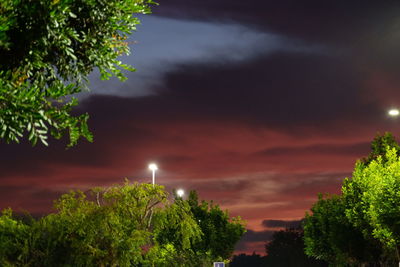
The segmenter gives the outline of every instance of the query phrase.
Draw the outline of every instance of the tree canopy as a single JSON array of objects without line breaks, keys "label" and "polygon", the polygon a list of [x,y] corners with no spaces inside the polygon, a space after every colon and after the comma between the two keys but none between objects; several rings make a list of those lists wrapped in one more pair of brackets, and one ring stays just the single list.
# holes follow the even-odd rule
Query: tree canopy
[{"label": "tree canopy", "polygon": [[400,189],[400,159],[397,155],[397,150],[394,148],[390,149],[389,146],[384,157],[380,156],[373,160],[366,166],[359,164],[356,165],[352,178],[345,181],[343,188],[343,196],[351,199],[358,198],[357,208],[353,209],[349,205],[346,210],[346,215],[353,224],[358,227],[364,227],[363,235],[372,237],[379,241],[386,250],[395,252],[397,260],[400,261],[399,251],[400,247],[400,197],[399,193]]},{"label": "tree canopy", "polygon": [[[117,185],[106,188],[94,188],[85,193],[78,191],[73,191],[60,197],[55,203],[56,213],[52,213],[37,220],[33,219],[23,221],[12,216],[12,210],[6,209],[0,217],[0,266],[7,266],[167,266],[210,266],[213,261],[221,260],[228,261],[227,254],[219,254],[220,250],[214,250],[213,245],[208,243],[207,248],[199,247],[203,240],[210,240],[210,232],[205,231],[199,224],[197,217],[193,215],[189,202],[181,199],[171,200],[163,187],[158,185],[131,183],[127,181],[122,185]],[[231,225],[229,217],[224,217],[214,221],[204,220],[211,224],[217,221],[222,225]],[[237,231],[232,231],[231,235],[238,239]],[[228,235],[227,231],[223,232]]]},{"label": "tree canopy", "polygon": [[295,229],[287,229],[278,231],[273,234],[271,241],[267,242],[265,247],[267,255],[265,258],[266,266],[275,267],[283,266],[290,267],[322,267],[327,266],[326,262],[321,260],[317,260],[306,255],[304,251],[304,238],[303,229],[299,228]]},{"label": "tree canopy", "polygon": [[346,205],[342,197],[337,195],[324,195],[320,194],[317,202],[312,206],[311,210],[312,214],[306,214],[304,225],[304,235],[305,251],[307,255],[324,260],[336,266],[349,265],[360,265],[366,263],[379,262],[382,252],[378,242],[372,238],[364,237],[362,231],[353,225],[345,215]]},{"label": "tree canopy", "polygon": [[400,261],[399,251],[400,247],[400,210],[398,204],[400,200],[399,192],[400,188],[400,167],[399,146],[392,134],[377,135],[371,144],[371,152],[369,156],[356,162],[352,177],[344,179],[342,187],[342,195],[332,195],[320,196],[318,201],[311,207],[312,214],[307,214],[304,227],[305,231],[305,241],[307,254],[314,257],[324,259],[333,264],[352,265],[361,264],[375,266],[393,266],[396,261]]},{"label": "tree canopy", "polygon": [[88,114],[74,115],[71,109],[79,103],[72,95],[87,88],[89,74],[96,68],[100,71],[102,80],[115,76],[122,80],[126,79],[121,70],[135,70],[117,59],[121,54],[129,54],[129,47],[126,40],[140,21],[132,15],[136,13],[149,13],[153,0],[110,0],[106,1],[96,0],[1,0],[0,6],[0,138],[8,142],[18,142],[26,135],[33,145],[39,140],[46,145],[49,134],[56,138],[69,134],[69,146],[75,145],[81,136],[92,142],[93,137],[87,126]]},{"label": "tree canopy", "polygon": [[189,206],[192,213],[201,230],[204,235],[203,238],[193,243],[194,250],[204,253],[209,253],[212,258],[215,259],[225,260],[230,258],[234,251],[235,246],[245,232],[245,222],[239,217],[234,217],[230,218],[228,211],[224,211],[217,205],[212,202],[202,201],[200,202],[196,191],[191,191],[186,202]]}]

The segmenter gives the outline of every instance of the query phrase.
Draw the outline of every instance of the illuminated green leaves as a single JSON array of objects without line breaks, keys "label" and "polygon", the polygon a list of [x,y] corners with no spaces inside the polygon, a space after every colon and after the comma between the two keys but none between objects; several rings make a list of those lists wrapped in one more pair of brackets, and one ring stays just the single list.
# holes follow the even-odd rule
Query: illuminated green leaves
[{"label": "illuminated green leaves", "polygon": [[[43,217],[38,220],[17,220],[13,217],[10,209],[5,210],[0,218],[0,266],[163,266],[167,267],[210,266],[213,261],[228,261],[235,244],[244,232],[243,222],[239,217],[230,219],[226,211],[222,211],[218,206],[202,202],[200,206],[191,200],[170,199],[163,186],[148,184],[130,183],[126,180],[124,184],[111,186],[107,188],[97,187],[85,192],[73,191],[61,196],[55,203],[56,212]],[[200,215],[203,223],[199,222]]]},{"label": "illuminated green leaves", "polygon": [[29,1],[25,0],[5,0],[0,2],[0,138],[8,142],[19,142],[25,135],[33,145],[39,141],[46,145],[49,133],[58,138],[68,133],[70,141],[68,146],[74,146],[82,136],[91,142],[93,138],[87,127],[88,115],[73,116],[71,113],[73,106],[78,105],[76,100],[67,100],[67,97],[79,92],[87,87],[87,76],[97,67],[100,71],[102,80],[115,76],[122,81],[126,80],[122,70],[135,71],[132,67],[117,60],[120,55],[129,54],[129,47],[126,41],[127,36],[135,29],[139,21],[133,14],[150,12],[150,5],[155,4],[150,0],[112,0],[108,1],[94,0],[54,0],[49,4],[48,0]]},{"label": "illuminated green leaves", "polygon": [[357,196],[358,203],[355,209],[350,207],[346,210],[346,214],[355,225],[360,226],[367,223],[372,230],[364,234],[369,234],[380,241],[386,248],[393,249],[400,246],[400,204],[400,159],[397,155],[397,149],[387,147],[385,155],[380,156],[373,160],[366,166],[359,164],[356,167],[352,179],[347,180],[343,188],[343,194],[345,198],[353,199]]},{"label": "illuminated green leaves", "polygon": [[348,265],[369,263],[372,265],[393,266],[400,261],[399,251],[400,242],[400,167],[399,146],[393,136],[389,133],[376,137],[371,144],[372,151],[367,158],[357,161],[352,177],[344,179],[342,187],[342,195],[320,196],[318,201],[311,207],[312,214],[307,214],[304,226],[306,250],[307,254],[311,256],[324,259],[334,265]]}]

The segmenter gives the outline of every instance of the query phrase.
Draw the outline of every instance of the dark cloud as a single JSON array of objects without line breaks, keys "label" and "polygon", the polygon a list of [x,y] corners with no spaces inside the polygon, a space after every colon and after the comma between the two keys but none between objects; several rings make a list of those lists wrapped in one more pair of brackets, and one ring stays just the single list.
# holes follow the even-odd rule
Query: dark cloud
[{"label": "dark cloud", "polygon": [[284,220],[263,220],[262,223],[263,226],[269,228],[298,228],[301,226],[302,220],[292,220],[288,221]]},{"label": "dark cloud", "polygon": [[204,1],[198,0],[170,0],[153,9],[156,15],[182,19],[245,25],[251,29],[274,34],[304,41],[310,45],[315,44],[322,44],[335,50],[330,53],[335,56],[353,57],[351,62],[357,62],[364,71],[365,77],[372,77],[369,68],[376,66],[395,77],[400,67],[400,54],[395,52],[400,42],[399,27],[400,2],[395,0],[383,1],[365,1],[355,0],[351,1],[343,0],[326,2],[328,1],[310,0],[305,1],[289,0],[278,1],[270,0],[252,0],[248,1],[232,0],[208,0]]},{"label": "dark cloud", "polygon": [[[260,56],[256,59],[238,64],[224,64],[220,65],[194,64],[187,66],[183,66],[165,75],[165,85],[159,91],[159,96],[170,103],[170,107],[176,110],[182,110],[181,116],[187,115],[194,119],[205,117],[212,117],[216,119],[240,119],[248,121],[257,121],[267,126],[274,126],[285,125],[285,127],[312,125],[318,123],[320,127],[338,118],[356,118],[364,122],[374,120],[379,108],[363,101],[363,82],[359,73],[350,67],[352,63],[325,55],[302,53],[282,53]],[[365,116],[366,111],[371,116]]]},{"label": "dark cloud", "polygon": [[361,43],[374,37],[381,36],[384,31],[393,26],[399,14],[400,6],[399,1],[349,1],[343,0],[330,2],[314,0],[301,1],[293,0],[276,1],[272,0],[251,0],[247,1],[233,0],[207,0],[203,1],[197,0],[170,0],[153,9],[156,15],[199,20],[230,23],[234,22],[244,24],[264,30],[315,41],[345,43],[357,41]]},{"label": "dark cloud", "polygon": [[[90,124],[95,134],[95,145],[84,142],[79,147],[65,150],[65,143],[53,142],[50,148],[37,147],[31,148],[28,144],[18,145],[3,145],[0,157],[3,177],[8,175],[7,169],[11,169],[13,174],[18,173],[18,164],[23,161],[29,169],[32,175],[55,171],[48,168],[49,163],[61,165],[65,163],[83,166],[113,166],[117,160],[112,156],[114,151],[133,146],[140,147],[148,140],[152,140],[156,143],[167,143],[173,145],[183,145],[190,140],[191,131],[179,127],[179,133],[166,136],[165,131],[172,131],[175,125],[193,123],[225,123],[241,121],[251,127],[279,130],[299,136],[305,127],[313,127],[314,132],[335,131],[343,135],[348,130],[352,131],[350,127],[338,128],[335,122],[344,120],[351,124],[355,120],[359,126],[371,123],[381,124],[377,116],[381,111],[378,104],[361,101],[365,92],[359,73],[353,70],[346,60],[339,59],[325,55],[301,53],[286,53],[282,52],[239,63],[214,65],[204,64],[194,64],[181,66],[167,73],[157,95],[137,98],[127,98],[107,96],[93,96],[83,102],[81,108],[91,114]],[[364,151],[362,143],[348,145],[324,144],[296,147],[272,147],[259,152],[264,155],[318,153],[338,154],[343,153],[354,155]],[[196,160],[186,155],[172,154],[164,155],[163,153],[151,157],[168,162]],[[148,124],[154,124],[155,129],[159,127],[160,131],[148,128]]]}]

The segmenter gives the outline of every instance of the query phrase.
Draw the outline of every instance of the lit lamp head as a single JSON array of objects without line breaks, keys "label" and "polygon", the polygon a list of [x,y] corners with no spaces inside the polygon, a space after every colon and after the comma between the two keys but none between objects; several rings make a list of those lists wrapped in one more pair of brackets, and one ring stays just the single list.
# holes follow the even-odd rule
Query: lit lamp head
[{"label": "lit lamp head", "polygon": [[184,194],[184,190],[182,189],[178,189],[176,192],[177,196],[182,198]]},{"label": "lit lamp head", "polygon": [[156,164],[152,163],[150,164],[149,164],[148,168],[152,171],[156,171],[158,168]]},{"label": "lit lamp head", "polygon": [[391,109],[388,111],[388,115],[393,116],[391,117],[395,117],[399,116],[400,113],[398,109]]}]

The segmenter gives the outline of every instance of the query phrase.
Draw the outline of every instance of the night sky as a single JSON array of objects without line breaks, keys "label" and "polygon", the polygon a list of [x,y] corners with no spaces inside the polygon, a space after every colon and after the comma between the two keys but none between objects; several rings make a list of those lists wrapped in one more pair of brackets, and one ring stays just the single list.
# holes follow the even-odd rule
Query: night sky
[{"label": "night sky", "polygon": [[91,92],[80,95],[81,103],[77,112],[88,112],[91,116],[89,123],[94,135],[94,144],[82,141],[75,147],[66,150],[66,141],[51,140],[49,148],[39,145],[33,148],[27,142],[19,145],[0,144],[0,208],[10,207],[39,214],[50,211],[54,199],[71,189],[83,189],[120,183],[126,177],[132,181],[151,182],[151,174],[147,167],[150,162],[158,163],[156,182],[172,189],[197,190],[201,199],[213,200],[235,216],[239,215],[247,221],[248,231],[237,247],[237,252],[264,252],[265,241],[269,240],[273,230],[296,224],[316,200],[318,192],[339,193],[342,179],[351,175],[355,161],[369,153],[369,143],[378,132],[392,131],[396,136],[400,128],[400,120],[387,117],[387,109],[400,106],[400,1],[381,1],[217,0],[160,0],[152,15],[140,16],[142,23],[130,39],[132,54],[122,59],[137,68],[136,72],[127,74],[129,79],[123,83],[116,80],[101,82],[95,72],[91,77]]}]

